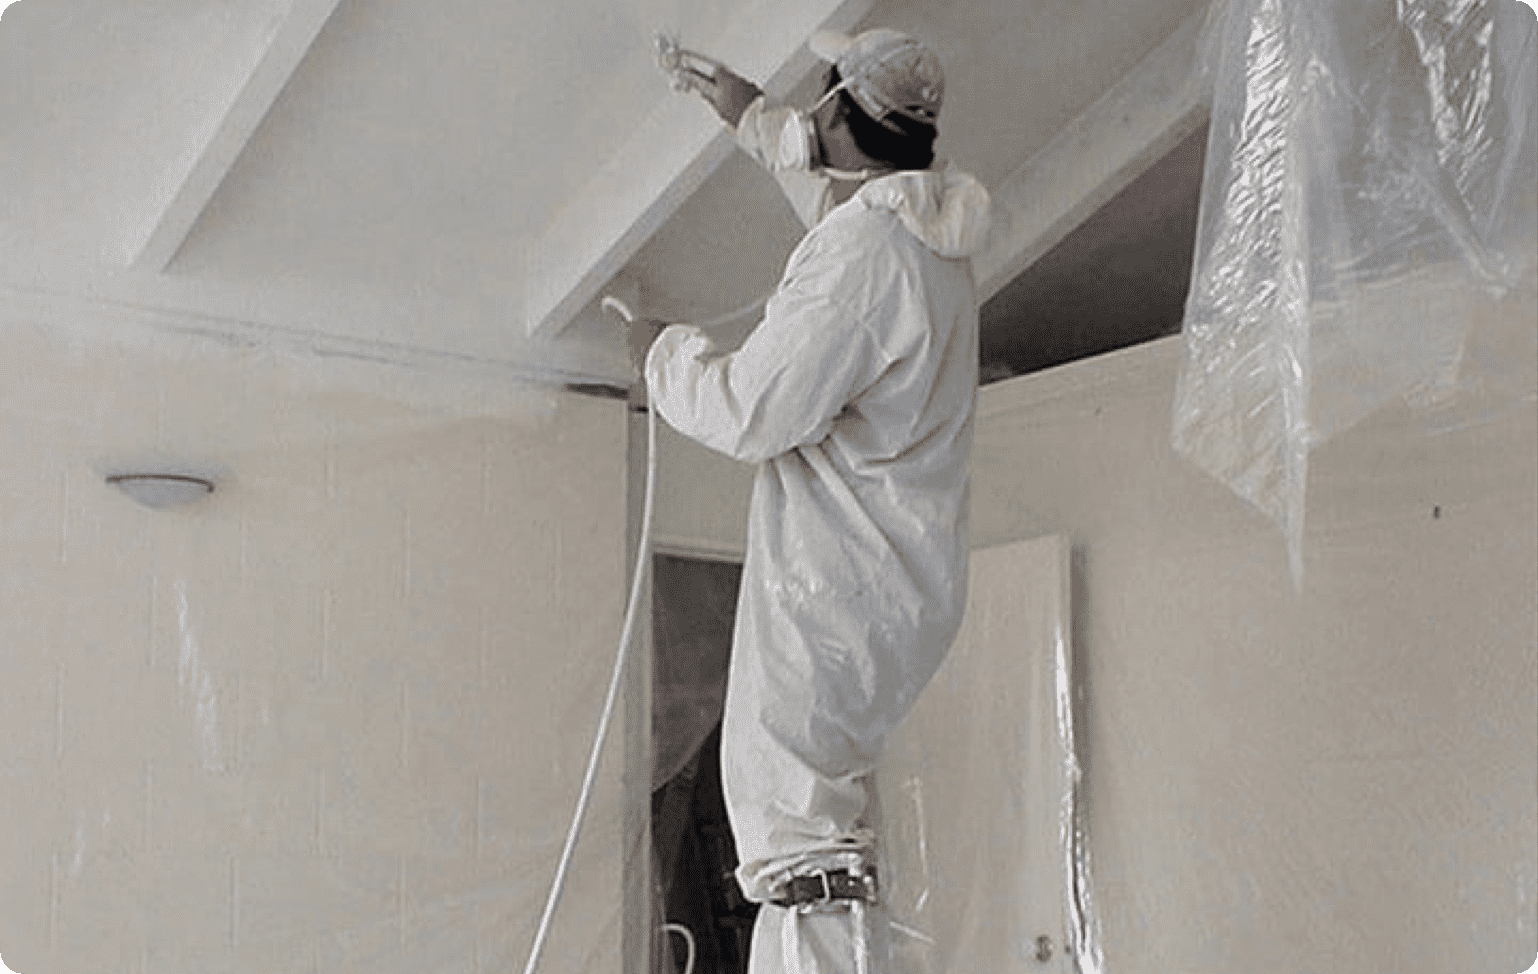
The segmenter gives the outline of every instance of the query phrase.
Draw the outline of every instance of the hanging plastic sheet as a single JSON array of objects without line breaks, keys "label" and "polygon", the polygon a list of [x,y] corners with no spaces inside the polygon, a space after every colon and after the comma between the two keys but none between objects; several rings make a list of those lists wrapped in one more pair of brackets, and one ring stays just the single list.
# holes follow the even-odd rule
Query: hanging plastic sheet
[{"label": "hanging plastic sheet", "polygon": [[1103,969],[1088,850],[1081,824],[1080,777],[1074,738],[1068,542],[1060,535],[974,551],[966,616],[954,647],[905,720],[892,734],[877,773],[879,847],[883,908],[890,931],[891,974],[920,974],[1027,969],[1068,974],[1095,974]]},{"label": "hanging plastic sheet", "polygon": [[[1430,408],[1437,422],[1465,422],[1531,401],[1538,346],[1533,323],[1474,313],[1477,306],[1538,288],[1538,82],[1533,13],[1513,0],[1231,0],[1214,7],[1204,48],[1204,68],[1215,88],[1193,277],[1185,318],[1186,358],[1174,401],[1175,448],[1272,518],[1285,534],[1294,580],[1301,585],[1308,452],[1376,409],[1398,400]],[[1499,338],[1470,332],[1470,320],[1500,319],[1511,332]]]}]

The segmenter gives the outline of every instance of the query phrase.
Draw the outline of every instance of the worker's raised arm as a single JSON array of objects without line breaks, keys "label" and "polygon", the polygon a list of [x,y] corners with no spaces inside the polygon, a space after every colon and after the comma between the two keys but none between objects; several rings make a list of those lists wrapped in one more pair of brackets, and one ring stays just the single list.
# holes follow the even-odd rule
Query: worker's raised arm
[{"label": "worker's raised arm", "polygon": [[756,100],[762,97],[764,93],[757,85],[726,67],[718,64],[713,73],[708,75],[693,69],[688,69],[694,77],[693,86],[711,106],[726,125],[736,129],[745,110]]},{"label": "worker's raised arm", "polygon": [[[828,180],[802,167],[787,166],[780,149],[787,138],[786,126],[800,124],[800,120],[791,108],[770,105],[766,97],[759,97],[743,111],[736,128],[737,145],[748,155],[773,175],[803,225],[809,228],[816,224],[826,207],[824,198],[828,190]],[[804,139],[803,133],[794,132],[792,137]]]},{"label": "worker's raised arm", "polygon": [[799,162],[785,158],[787,146],[805,151],[805,134],[798,129],[787,132],[787,127],[802,124],[796,113],[788,107],[771,105],[761,88],[724,65],[699,55],[691,55],[691,59],[681,62],[679,69],[686,78],[687,87],[696,92],[735,133],[738,145],[747,155],[773,175],[803,224],[810,229],[826,209],[827,179],[808,171],[803,160]]}]

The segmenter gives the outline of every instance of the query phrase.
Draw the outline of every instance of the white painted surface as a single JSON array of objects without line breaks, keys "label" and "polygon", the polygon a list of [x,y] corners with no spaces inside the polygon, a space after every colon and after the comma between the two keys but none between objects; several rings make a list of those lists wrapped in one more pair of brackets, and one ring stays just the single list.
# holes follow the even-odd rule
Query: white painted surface
[{"label": "white painted surface", "polygon": [[134,266],[157,272],[164,270],[174,257],[199,216],[321,30],[340,0],[291,0],[263,53],[216,125],[185,167],[185,175],[165,202],[133,259]]},{"label": "white painted surface", "polygon": [[993,194],[995,220],[988,247],[974,259],[980,301],[986,301],[1205,121],[1210,107],[1210,91],[1198,76],[1196,59],[1207,12],[1199,9],[1126,75],[999,184]]},{"label": "white painted surface", "polygon": [[4,281],[31,280],[43,275],[81,275],[101,266],[126,265],[186,170],[183,160],[193,159],[271,41],[286,4],[279,0],[235,4],[206,0],[157,0],[129,5],[103,0],[47,0],[17,4],[0,21],[0,121],[7,138],[0,147],[0,244]]},{"label": "white painted surface", "polygon": [[[793,10],[756,0],[565,4],[532,17],[522,5],[469,0],[344,0],[306,51],[302,42],[318,16],[292,18],[293,0],[152,2],[125,7],[93,0],[52,0],[14,7],[0,26],[0,125],[7,134],[0,154],[0,305],[13,301],[10,284],[69,300],[129,304],[242,332],[239,324],[507,364],[524,375],[615,382],[626,371],[614,333],[580,317],[586,303],[630,255],[650,312],[713,315],[763,295],[798,233],[772,192],[735,192],[731,179],[768,177],[736,168],[711,203],[662,222],[697,181],[699,155],[674,136],[686,130],[713,144],[721,139],[704,105],[671,92],[651,59],[652,32],[678,30],[687,45],[721,54],[775,89],[810,63],[794,39],[827,10],[856,17],[865,4],[810,0]],[[891,0],[873,6],[865,21],[906,29],[937,44],[950,72],[941,151],[994,187],[1201,8],[1202,0],[942,6]],[[579,318],[560,341],[526,340],[528,309],[556,305]],[[635,250],[660,225],[669,242]],[[677,124],[659,130],[646,124],[659,110]],[[323,11],[328,0],[303,0],[302,11]],[[166,274],[152,272],[175,251]]]},{"label": "white painted surface", "polygon": [[[1175,458],[1168,440],[1178,343],[1165,342],[985,389],[976,463],[976,530],[979,545],[1063,530],[1075,543],[1075,632],[1090,835],[1107,970],[1127,974],[1324,970],[1347,972],[1521,971],[1538,948],[1533,892],[1538,885],[1538,414],[1530,397],[1518,409],[1446,428],[1404,410],[1381,413],[1317,453],[1310,487],[1306,591],[1293,595],[1282,541],[1263,517]],[[1535,320],[1531,297],[1501,310],[1512,322]]]},{"label": "white painted surface", "polygon": [[[194,337],[116,342],[8,321],[0,332],[11,368],[0,388],[0,591],[0,892],[0,950],[18,971],[354,972],[513,969],[523,963],[572,810],[619,629],[623,595],[625,419],[620,404],[543,390],[437,379],[394,367],[224,346]],[[614,737],[550,950],[548,971],[615,971],[620,954],[622,741]],[[191,465],[214,476],[218,490],[197,506],[156,513],[103,483],[109,471]]]},{"label": "white painted surface", "polygon": [[659,547],[676,551],[731,558],[739,561],[745,557],[747,515],[755,467],[712,451],[680,435],[663,421],[658,428],[659,458],[659,487],[654,514],[654,536]]}]

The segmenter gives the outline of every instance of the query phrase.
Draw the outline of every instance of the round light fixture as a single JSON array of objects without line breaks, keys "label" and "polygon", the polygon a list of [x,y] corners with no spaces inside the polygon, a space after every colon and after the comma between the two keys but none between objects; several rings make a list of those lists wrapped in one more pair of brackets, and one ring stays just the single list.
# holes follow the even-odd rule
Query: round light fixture
[{"label": "round light fixture", "polygon": [[107,483],[114,485],[137,502],[151,508],[160,509],[188,504],[203,498],[214,491],[214,485],[211,481],[198,477],[180,474],[148,473],[117,474],[106,478]]}]

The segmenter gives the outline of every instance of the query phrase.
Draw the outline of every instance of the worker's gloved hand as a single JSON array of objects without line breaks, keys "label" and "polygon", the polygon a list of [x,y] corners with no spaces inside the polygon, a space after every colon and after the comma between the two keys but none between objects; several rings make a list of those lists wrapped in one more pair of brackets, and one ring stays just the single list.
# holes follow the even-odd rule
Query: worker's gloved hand
[{"label": "worker's gloved hand", "polygon": [[727,125],[736,128],[744,112],[763,92],[757,85],[722,65],[718,65],[713,75],[707,76],[695,72],[698,79],[697,88]]},{"label": "worker's gloved hand", "polygon": [[635,408],[645,407],[648,403],[648,390],[644,373],[646,359],[651,346],[668,323],[657,319],[638,318],[627,324],[627,343],[632,364],[640,375],[639,379],[630,387],[628,400],[630,405]]}]

